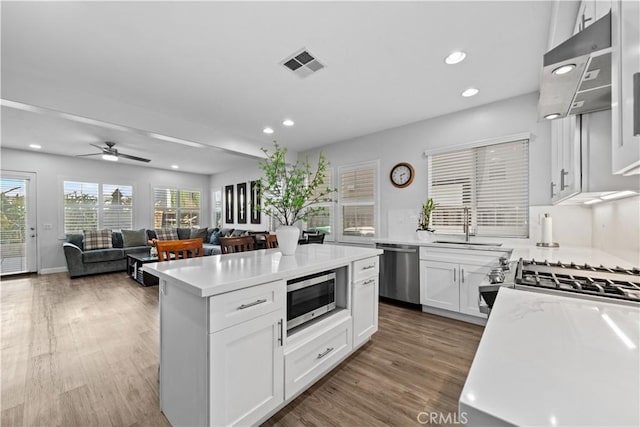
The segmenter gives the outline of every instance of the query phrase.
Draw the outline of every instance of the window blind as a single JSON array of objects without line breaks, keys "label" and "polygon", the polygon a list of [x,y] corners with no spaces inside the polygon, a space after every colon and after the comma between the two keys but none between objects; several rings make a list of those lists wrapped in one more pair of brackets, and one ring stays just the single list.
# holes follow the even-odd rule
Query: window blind
[{"label": "window blind", "polygon": [[432,214],[432,224],[436,232],[450,234],[463,233],[464,213],[466,207],[470,212],[470,232],[479,236],[528,237],[529,223],[529,167],[528,139],[439,154],[428,156],[428,181],[429,195],[438,205]]},{"label": "window blind", "polygon": [[63,181],[63,190],[64,229],[66,233],[75,232],[80,232],[84,230],[109,229],[133,229],[133,186],[123,185]]},{"label": "window blind", "polygon": [[102,197],[103,201],[102,212],[102,228],[113,229],[133,229],[133,190],[132,186],[104,184],[102,186]]},{"label": "window blind", "polygon": [[339,210],[341,217],[341,232],[342,236],[374,237],[376,233],[376,219],[377,181],[377,164],[368,163],[356,166],[340,169],[339,202]]}]

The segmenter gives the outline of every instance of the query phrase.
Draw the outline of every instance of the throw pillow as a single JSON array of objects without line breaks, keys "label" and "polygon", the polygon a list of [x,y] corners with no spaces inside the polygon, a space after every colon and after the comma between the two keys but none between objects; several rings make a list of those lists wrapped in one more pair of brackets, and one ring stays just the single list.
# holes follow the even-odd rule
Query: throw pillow
[{"label": "throw pillow", "polygon": [[224,229],[220,229],[221,237],[230,237],[232,234],[234,230],[233,228],[222,228]]},{"label": "throw pillow", "polygon": [[216,231],[212,232],[210,240],[210,244],[215,245],[220,245],[220,241],[219,238],[221,237],[225,237],[222,230],[218,230],[220,231]]},{"label": "throw pillow", "polygon": [[147,242],[146,235],[146,231],[144,228],[139,230],[121,230],[123,239],[123,247],[127,248],[128,247],[142,246],[146,246]]},{"label": "throw pillow", "polygon": [[203,243],[207,243],[207,238],[208,232],[207,228],[202,228],[200,229],[192,229],[190,234],[190,238],[193,239],[198,239],[198,238],[202,239]]},{"label": "throw pillow", "polygon": [[159,240],[165,241],[168,240],[178,240],[177,228],[176,230],[175,228],[169,229],[164,228],[162,229],[156,229],[156,233],[158,241]]},{"label": "throw pillow", "polygon": [[112,231],[107,229],[103,230],[84,230],[83,233],[84,234],[83,238],[84,250],[103,249],[112,248]]},{"label": "throw pillow", "polygon": [[237,229],[235,229],[231,235],[233,237],[240,237],[247,236],[249,235],[249,231],[245,230]]}]

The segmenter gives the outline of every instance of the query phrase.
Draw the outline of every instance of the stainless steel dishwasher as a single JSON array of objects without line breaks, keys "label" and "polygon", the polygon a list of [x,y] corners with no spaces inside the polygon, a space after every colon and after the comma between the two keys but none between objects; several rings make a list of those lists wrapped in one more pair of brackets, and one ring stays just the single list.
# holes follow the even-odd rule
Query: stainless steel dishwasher
[{"label": "stainless steel dishwasher", "polygon": [[380,279],[379,290],[380,296],[392,299],[420,305],[419,255],[419,247],[410,245],[377,243],[376,247],[385,251],[383,252],[380,270]]}]

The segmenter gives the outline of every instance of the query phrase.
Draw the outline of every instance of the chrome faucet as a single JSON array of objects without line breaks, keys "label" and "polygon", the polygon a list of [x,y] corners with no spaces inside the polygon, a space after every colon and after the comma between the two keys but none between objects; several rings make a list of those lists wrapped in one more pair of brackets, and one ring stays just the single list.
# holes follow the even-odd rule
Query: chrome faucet
[{"label": "chrome faucet", "polygon": [[464,207],[464,216],[463,231],[465,234],[465,242],[469,242],[470,240],[470,228],[469,224],[470,220],[470,212],[468,207]]}]

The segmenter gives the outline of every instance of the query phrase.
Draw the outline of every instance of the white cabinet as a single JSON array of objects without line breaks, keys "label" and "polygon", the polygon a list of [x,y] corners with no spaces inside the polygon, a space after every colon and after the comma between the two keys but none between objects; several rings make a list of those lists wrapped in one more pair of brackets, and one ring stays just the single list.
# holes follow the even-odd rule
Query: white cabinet
[{"label": "white cabinet", "polygon": [[571,116],[561,119],[553,120],[551,131],[552,157],[551,161],[552,169],[550,192],[552,203],[556,203],[577,194],[581,191],[581,140],[580,133],[581,131],[580,116]]},{"label": "white cabinet", "polygon": [[378,306],[379,284],[379,257],[375,257],[353,262],[352,306],[353,328],[353,346],[357,347],[369,340],[370,336],[378,330]]},{"label": "white cabinet", "polygon": [[458,272],[459,266],[455,263],[430,261],[420,260],[420,267],[421,304],[453,311],[459,311],[459,298],[460,294],[458,278],[459,276]]},{"label": "white cabinet", "polygon": [[485,317],[487,316],[479,311],[478,300],[479,292],[478,287],[482,284],[487,284],[487,276],[492,268],[467,264],[460,264],[460,304],[459,311],[469,315],[481,317]]},{"label": "white cabinet", "polygon": [[636,1],[622,1],[618,0],[612,2],[612,170],[614,174],[623,174],[640,173],[640,104],[640,30],[640,3]]},{"label": "white cabinet", "polygon": [[580,4],[574,29],[574,34],[593,24],[597,20],[601,18],[607,14],[611,8],[611,0],[583,0]]},{"label": "white cabinet", "polygon": [[209,391],[210,425],[218,426],[237,425],[249,425],[257,423],[265,414],[274,409],[284,401],[284,389],[283,378],[284,372],[283,333],[284,310],[278,310],[211,334],[209,342]]}]

